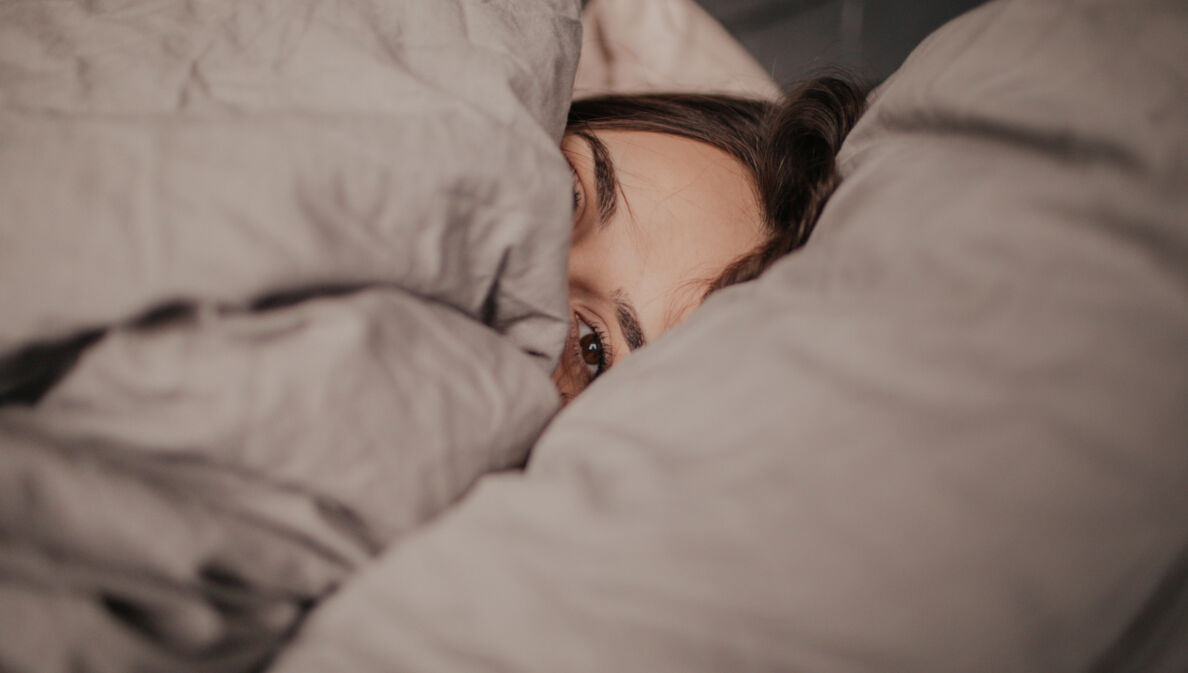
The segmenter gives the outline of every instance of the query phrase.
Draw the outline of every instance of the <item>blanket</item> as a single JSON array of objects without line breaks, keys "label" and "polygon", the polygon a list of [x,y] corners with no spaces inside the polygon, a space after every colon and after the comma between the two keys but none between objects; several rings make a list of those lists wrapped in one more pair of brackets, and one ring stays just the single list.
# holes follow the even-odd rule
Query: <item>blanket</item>
[{"label": "blanket", "polygon": [[558,405],[548,375],[566,332],[564,269],[568,244],[569,176],[558,146],[581,38],[577,0],[356,0],[352,2],[127,0],[68,3],[10,0],[0,4],[0,544],[0,665],[5,671],[251,670],[265,662],[305,611],[367,559],[455,501],[481,473],[518,465]]},{"label": "blanket", "polygon": [[616,365],[560,413],[537,444],[526,472],[486,476],[460,505],[385,552],[313,612],[273,669],[279,672],[364,671],[714,672],[725,671],[899,672],[1180,673],[1188,669],[1188,362],[1188,120],[1183,113],[1188,69],[1188,6],[1180,0],[997,0],[957,19],[925,40],[877,94],[840,152],[845,178],[823,213],[811,241],[753,282],[715,293],[683,323]]}]

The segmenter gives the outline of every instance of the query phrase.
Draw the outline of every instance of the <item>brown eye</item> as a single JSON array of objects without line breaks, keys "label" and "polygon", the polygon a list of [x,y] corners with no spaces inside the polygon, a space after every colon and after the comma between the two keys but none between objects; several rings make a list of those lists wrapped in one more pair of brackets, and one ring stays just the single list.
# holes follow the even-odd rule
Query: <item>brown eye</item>
[{"label": "brown eye", "polygon": [[590,333],[583,336],[580,340],[580,346],[583,359],[588,365],[600,365],[602,362],[602,344],[596,333]]},{"label": "brown eye", "polygon": [[596,378],[608,368],[611,357],[611,353],[603,335],[597,330],[589,325],[583,320],[579,318],[578,323],[579,334],[576,346],[578,354],[586,365],[592,378]]}]

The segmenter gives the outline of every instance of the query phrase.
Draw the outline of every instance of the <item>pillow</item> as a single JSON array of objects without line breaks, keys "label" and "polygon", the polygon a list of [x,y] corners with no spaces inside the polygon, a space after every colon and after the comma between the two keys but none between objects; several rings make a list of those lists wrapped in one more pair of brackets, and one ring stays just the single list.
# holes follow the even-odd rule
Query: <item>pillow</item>
[{"label": "pillow", "polygon": [[1184,589],[1188,584],[1188,477],[1185,347],[1188,343],[1188,198],[1183,188],[1188,149],[1182,85],[1188,78],[1188,7],[1174,0],[998,0],[954,21],[927,39],[882,90],[842,151],[847,178],[823,214],[814,241],[755,282],[717,293],[685,323],[610,371],[559,416],[540,440],[526,474],[487,477],[460,506],[383,556],[317,611],[277,667],[280,671],[354,670],[681,671],[761,670],[862,671],[1184,671]]},{"label": "pillow", "polygon": [[684,91],[731,94],[768,99],[778,97],[780,92],[773,79],[716,20],[691,0],[593,0],[584,9],[582,51],[574,87],[576,98],[609,93],[637,93],[663,91]]}]

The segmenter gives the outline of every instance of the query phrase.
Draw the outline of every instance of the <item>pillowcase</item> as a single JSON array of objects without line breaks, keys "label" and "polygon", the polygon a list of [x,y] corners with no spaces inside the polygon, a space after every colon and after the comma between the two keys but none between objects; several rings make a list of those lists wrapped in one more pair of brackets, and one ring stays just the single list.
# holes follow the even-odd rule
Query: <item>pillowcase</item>
[{"label": "pillowcase", "polygon": [[718,22],[692,0],[592,0],[583,11],[583,43],[574,88],[576,98],[609,93],[638,93],[662,91],[683,91],[730,94],[769,99],[778,97],[780,92],[773,79]]},{"label": "pillowcase", "polygon": [[841,152],[848,176],[824,213],[813,242],[754,282],[717,293],[685,323],[617,366],[562,412],[538,444],[526,474],[486,478],[458,508],[392,550],[315,613],[277,670],[631,670],[986,671],[1183,670],[1185,556],[1188,539],[1187,371],[1182,357],[1188,340],[1188,199],[1182,187],[1188,155],[1182,84],[1188,77],[1188,7],[1173,0],[998,0],[954,21],[927,39],[881,91]]}]

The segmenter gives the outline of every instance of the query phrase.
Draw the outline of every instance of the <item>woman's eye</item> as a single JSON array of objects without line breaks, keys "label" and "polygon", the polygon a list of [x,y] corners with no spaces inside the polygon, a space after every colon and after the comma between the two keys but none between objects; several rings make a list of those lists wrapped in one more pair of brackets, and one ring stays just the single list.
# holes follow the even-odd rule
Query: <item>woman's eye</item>
[{"label": "woman's eye", "polygon": [[592,377],[596,377],[605,371],[607,367],[607,354],[603,339],[593,327],[578,319],[578,347],[580,356],[587,366]]}]

